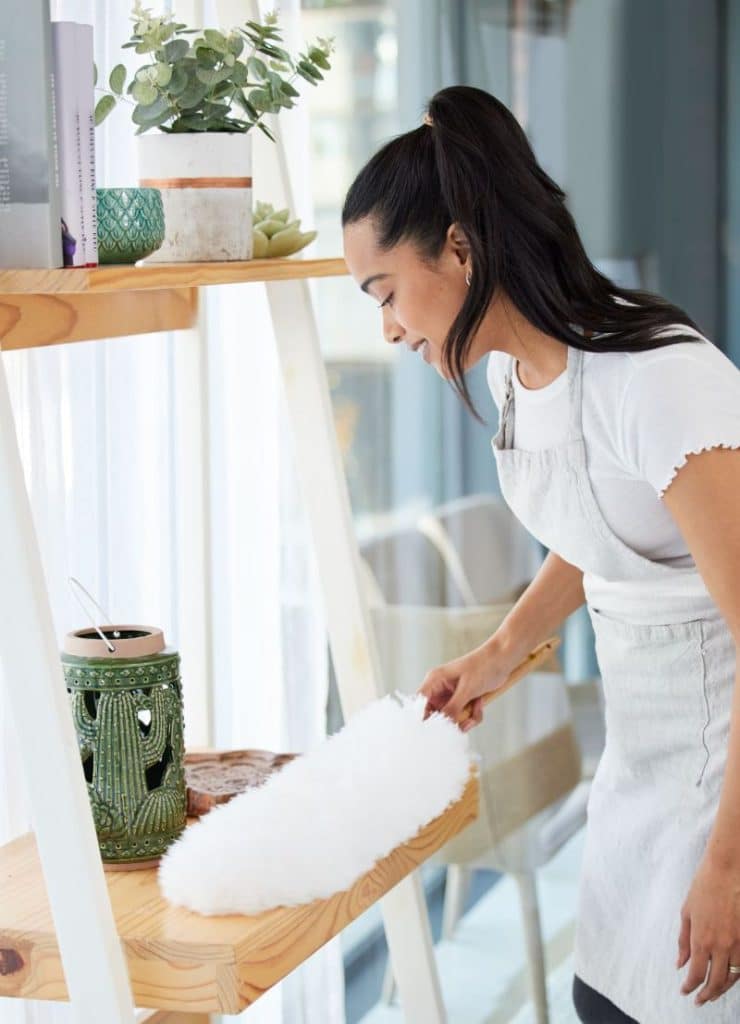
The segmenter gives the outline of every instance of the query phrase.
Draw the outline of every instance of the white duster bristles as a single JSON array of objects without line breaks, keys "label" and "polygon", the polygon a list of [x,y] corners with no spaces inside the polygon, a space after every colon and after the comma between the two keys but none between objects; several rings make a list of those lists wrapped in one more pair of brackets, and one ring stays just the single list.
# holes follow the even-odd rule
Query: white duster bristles
[{"label": "white duster bristles", "polygon": [[283,767],[258,787],[249,789],[214,809],[193,825],[168,849],[160,864],[159,881],[163,895],[171,902],[204,914],[256,913],[269,908],[302,904],[346,890],[378,861],[414,835],[462,795],[472,766],[468,737],[447,717],[438,712],[423,720],[426,699],[420,693],[409,697],[399,692],[374,701],[356,713],[338,733]]}]

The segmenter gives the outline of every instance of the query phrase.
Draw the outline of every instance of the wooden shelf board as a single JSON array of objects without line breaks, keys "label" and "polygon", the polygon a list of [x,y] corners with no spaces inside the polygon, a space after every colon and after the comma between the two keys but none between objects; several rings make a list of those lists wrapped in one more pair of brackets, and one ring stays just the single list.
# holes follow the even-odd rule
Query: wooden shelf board
[{"label": "wooden shelf board", "polygon": [[41,294],[82,293],[97,294],[111,292],[170,288],[188,288],[227,283],[283,280],[346,275],[348,271],[343,258],[321,259],[294,258],[197,263],[149,263],[100,266],[96,268],[16,269],[0,270],[0,294]]},{"label": "wooden shelf board", "polygon": [[[136,1006],[195,1012],[239,1013],[292,971],[478,816],[479,778],[474,762],[464,795],[412,839],[380,861],[349,890],[301,907],[281,907],[256,915],[204,916],[167,903],[159,893],[156,868],[124,872],[105,872],[115,919],[124,946]],[[67,1001],[68,996],[34,836],[29,833],[0,848],[0,996]]]}]

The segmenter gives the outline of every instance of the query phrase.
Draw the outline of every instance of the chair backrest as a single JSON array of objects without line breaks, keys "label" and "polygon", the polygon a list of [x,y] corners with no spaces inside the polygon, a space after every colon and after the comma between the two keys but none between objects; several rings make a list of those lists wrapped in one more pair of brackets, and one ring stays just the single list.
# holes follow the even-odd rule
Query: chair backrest
[{"label": "chair backrest", "polygon": [[465,605],[465,598],[439,550],[427,537],[412,526],[405,525],[388,529],[362,541],[359,546],[361,555],[384,601],[394,605],[439,606],[455,607]]},{"label": "chair backrest", "polygon": [[[515,516],[502,498],[493,495],[475,494],[435,507],[431,513],[419,519],[418,526],[438,548],[442,554],[464,574],[465,580],[460,582],[460,589],[468,593],[468,601],[482,605],[515,599],[535,575],[543,559],[542,548]],[[445,544],[452,549],[445,552]]]},{"label": "chair backrest", "polygon": [[[482,723],[469,733],[471,747],[480,759],[481,802],[479,819],[447,844],[432,859],[438,863],[466,863],[498,851],[491,862],[513,870],[528,862],[529,853],[525,827],[530,820],[553,806],[579,783],[581,776],[580,754],[571,720],[570,706],[563,677],[555,672],[535,672],[487,706]],[[417,692],[428,670],[472,651],[492,634],[513,605],[509,602],[485,607],[455,609],[388,605],[370,607],[387,691]]]}]

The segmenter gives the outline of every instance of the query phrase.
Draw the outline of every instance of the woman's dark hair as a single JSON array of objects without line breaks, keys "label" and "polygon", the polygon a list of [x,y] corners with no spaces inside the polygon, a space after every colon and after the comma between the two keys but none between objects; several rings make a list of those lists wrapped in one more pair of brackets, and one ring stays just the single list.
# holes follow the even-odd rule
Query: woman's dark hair
[{"label": "woman's dark hair", "polygon": [[[697,338],[674,329],[665,337],[652,337],[652,331],[681,324],[700,331],[684,310],[649,292],[620,287],[598,271],[588,259],[572,216],[565,204],[566,194],[540,167],[522,128],[504,104],[485,91],[470,86],[452,86],[436,93],[427,106],[432,125],[423,124],[390,140],[363,166],[346,195],[342,213],[343,226],[371,217],[380,248],[386,250],[405,240],[414,244],[421,258],[433,266],[441,253],[450,223],[457,222],[466,234],[471,250],[472,278],[465,299],[443,345],[443,360],[458,394],[479,421],[464,378],[465,361],[475,333],[499,285],[522,314],[539,329],[569,345],[588,351],[641,351]],[[573,325],[590,334],[608,334],[603,338],[583,337]]]}]

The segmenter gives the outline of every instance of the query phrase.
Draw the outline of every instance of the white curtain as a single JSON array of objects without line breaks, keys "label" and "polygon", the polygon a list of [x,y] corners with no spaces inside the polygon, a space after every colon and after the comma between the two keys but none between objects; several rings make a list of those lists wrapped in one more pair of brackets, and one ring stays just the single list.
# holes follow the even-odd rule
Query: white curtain
[{"label": "white curtain", "polygon": [[[182,568],[188,549],[181,468],[189,454],[182,451],[186,410],[177,401],[177,335],[161,333],[92,343],[87,342],[3,354],[22,457],[60,649],[66,632],[89,624],[69,590],[68,576],[78,576],[113,620],[162,626],[167,642],[179,650],[187,646],[185,615],[190,577]],[[262,285],[210,288],[207,298],[205,380],[208,442],[204,484],[209,501],[210,584],[205,598],[212,620],[213,740],[219,748],[250,746],[299,752],[324,738],[327,677],[325,630],[316,566],[294,469],[268,308]],[[242,1015],[251,1024],[344,1024],[342,947],[337,937]],[[0,843],[30,829],[30,813],[19,772],[14,723],[8,719],[6,701],[0,701],[0,772],[6,781],[0,808]],[[128,111],[117,110],[97,133],[98,186],[116,187],[137,183],[134,138]],[[131,33],[128,7],[97,0],[94,12],[97,62],[101,75],[131,52],[118,49]],[[0,999],[1,1024],[47,1024],[74,1019],[67,1004]],[[198,687],[183,658],[186,735],[205,736],[205,724],[188,716],[187,691]]]}]

